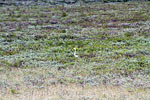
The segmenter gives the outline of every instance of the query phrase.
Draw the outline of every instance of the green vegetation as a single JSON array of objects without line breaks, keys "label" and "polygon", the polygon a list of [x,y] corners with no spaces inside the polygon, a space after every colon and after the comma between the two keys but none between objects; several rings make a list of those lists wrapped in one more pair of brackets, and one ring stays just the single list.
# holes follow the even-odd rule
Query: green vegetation
[{"label": "green vegetation", "polygon": [[[79,83],[83,84],[95,82],[100,83],[99,81],[104,75],[114,77],[110,75],[118,75],[126,77],[131,75],[134,73],[141,73],[144,75],[149,75],[150,57],[150,8],[149,3],[145,2],[138,3],[134,2],[127,3],[107,4],[94,4],[78,6],[79,5],[65,6],[39,6],[41,5],[33,6],[6,6],[0,7],[0,64],[2,68],[13,69],[32,69],[43,68],[43,69],[47,75],[44,77],[48,77],[51,75],[59,81],[56,82],[61,83],[69,82],[72,83]],[[74,57],[74,49],[72,48],[77,48],[77,52],[78,58]],[[36,78],[31,81],[35,81],[40,83],[38,84],[42,84],[43,80],[39,82]],[[24,79],[24,81],[30,82],[31,80]],[[1,71],[1,73],[5,73],[7,71]],[[22,72],[28,76],[27,72]],[[14,89],[10,91],[14,94]],[[47,72],[47,71],[56,70],[52,72]],[[38,77],[39,79],[42,75]]]},{"label": "green vegetation", "polygon": [[[127,73],[147,69],[150,64],[149,59],[149,41],[150,39],[148,35],[149,33],[149,28],[148,24],[150,20],[148,9],[148,6],[146,3],[139,4],[135,3],[130,6],[129,4],[123,4],[113,5],[109,6],[109,4],[102,5],[98,4],[96,9],[100,11],[94,10],[95,5],[91,5],[92,9],[88,8],[87,6],[75,7],[70,8],[58,6],[59,7],[41,7],[33,6],[27,8],[27,9],[20,6],[18,7],[12,7],[11,9],[6,7],[1,9],[1,12],[6,12],[0,16],[2,21],[1,30],[5,31],[1,35],[2,42],[1,43],[1,56],[6,57],[10,55],[15,57],[15,55],[20,55],[24,52],[30,52],[28,51],[36,52],[36,54],[43,52],[43,53],[48,53],[47,57],[35,58],[33,57],[36,55],[32,55],[32,59],[36,59],[38,61],[44,59],[44,61],[56,61],[59,63],[69,67],[73,65],[79,63],[82,67],[82,65],[91,63],[95,62],[98,64],[92,69],[99,73],[104,71],[117,73],[115,72],[123,73],[121,72]],[[79,48],[77,52],[80,57],[76,59],[73,55],[73,47]],[[25,18],[25,15],[28,19],[26,20],[19,20]],[[147,8],[141,8],[144,4]],[[60,13],[60,11],[65,9],[67,10]],[[136,9],[132,10],[134,7],[138,7]],[[4,44],[6,40],[9,43]],[[13,15],[9,16],[10,13],[13,13]],[[102,9],[108,9],[106,11]],[[14,50],[8,50],[12,48]],[[8,47],[5,49],[3,48]],[[119,7],[119,9],[116,8]]]}]

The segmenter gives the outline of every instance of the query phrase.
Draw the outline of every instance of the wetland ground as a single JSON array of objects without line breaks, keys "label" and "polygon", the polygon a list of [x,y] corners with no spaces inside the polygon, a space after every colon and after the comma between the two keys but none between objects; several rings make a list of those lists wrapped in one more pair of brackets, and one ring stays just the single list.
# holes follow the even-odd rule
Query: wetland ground
[{"label": "wetland ground", "polygon": [[[24,6],[1,6],[0,9],[0,100],[75,100],[150,100],[150,31],[150,2],[127,2],[125,3],[95,3],[79,5],[61,5],[53,6],[55,5],[44,6],[40,5]],[[78,58],[74,57],[74,48],[77,48],[77,52]]]}]

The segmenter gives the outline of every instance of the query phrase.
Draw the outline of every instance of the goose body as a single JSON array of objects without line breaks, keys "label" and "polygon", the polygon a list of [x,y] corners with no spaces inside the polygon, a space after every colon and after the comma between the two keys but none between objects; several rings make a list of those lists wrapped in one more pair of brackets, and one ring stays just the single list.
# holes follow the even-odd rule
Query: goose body
[{"label": "goose body", "polygon": [[75,52],[74,50],[74,57],[78,58],[79,57],[76,53],[76,48],[74,48]]}]

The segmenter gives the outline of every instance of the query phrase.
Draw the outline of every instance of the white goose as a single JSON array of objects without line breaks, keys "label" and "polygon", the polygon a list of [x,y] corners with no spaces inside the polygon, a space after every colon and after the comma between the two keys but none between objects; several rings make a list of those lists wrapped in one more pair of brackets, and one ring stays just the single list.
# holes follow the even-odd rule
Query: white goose
[{"label": "white goose", "polygon": [[74,57],[78,58],[79,57],[76,53],[76,48],[74,48],[75,52],[74,50]]}]

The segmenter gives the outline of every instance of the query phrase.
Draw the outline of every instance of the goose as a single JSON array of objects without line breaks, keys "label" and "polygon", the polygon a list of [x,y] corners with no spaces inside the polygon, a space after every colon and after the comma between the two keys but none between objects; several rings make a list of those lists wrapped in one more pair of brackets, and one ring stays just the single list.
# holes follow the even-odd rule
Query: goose
[{"label": "goose", "polygon": [[75,52],[74,50],[74,57],[78,58],[79,57],[76,53],[76,48],[74,48]]}]

